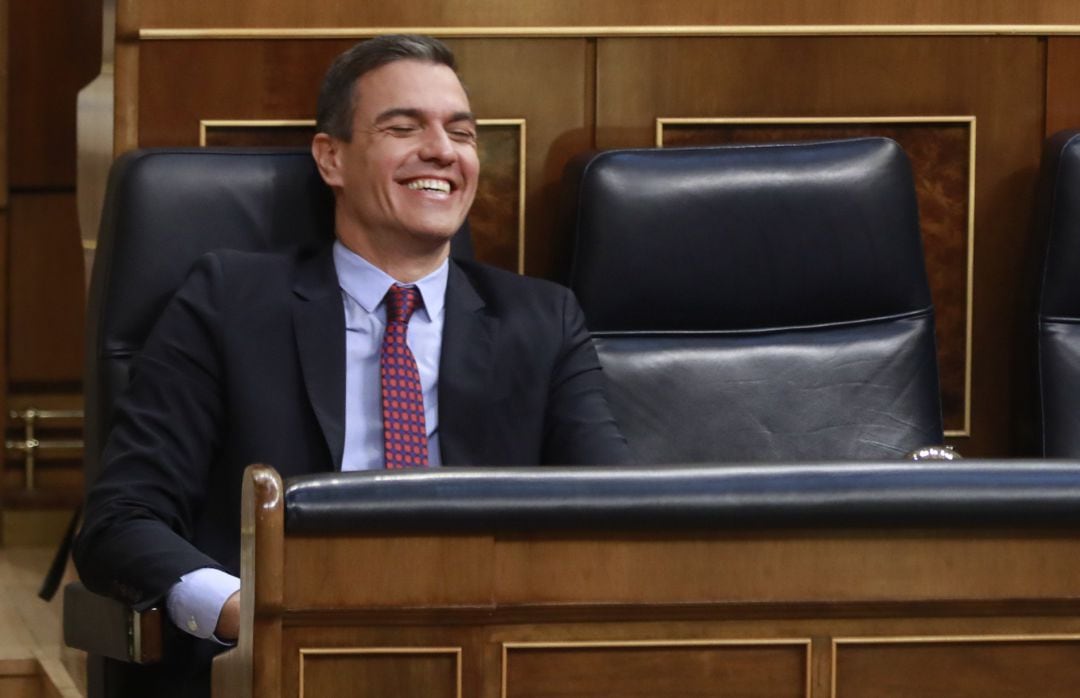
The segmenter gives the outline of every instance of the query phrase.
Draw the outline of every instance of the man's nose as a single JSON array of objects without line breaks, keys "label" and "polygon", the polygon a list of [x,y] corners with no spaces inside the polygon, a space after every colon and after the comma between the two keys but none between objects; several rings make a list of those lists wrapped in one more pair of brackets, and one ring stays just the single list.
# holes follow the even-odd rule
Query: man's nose
[{"label": "man's nose", "polygon": [[444,128],[440,126],[436,126],[425,129],[420,153],[420,157],[425,160],[437,162],[441,164],[449,164],[455,159],[456,155],[453,142]]}]

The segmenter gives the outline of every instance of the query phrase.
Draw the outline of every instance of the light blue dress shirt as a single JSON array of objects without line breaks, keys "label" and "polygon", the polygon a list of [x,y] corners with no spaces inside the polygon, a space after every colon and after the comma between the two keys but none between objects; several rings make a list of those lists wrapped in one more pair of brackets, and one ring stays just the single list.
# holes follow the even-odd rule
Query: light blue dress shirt
[{"label": "light blue dress shirt", "polygon": [[[384,468],[379,354],[386,323],[385,296],[391,285],[398,282],[336,240],[333,247],[333,259],[342,293],[346,327],[345,414],[346,424],[342,471]],[[438,432],[438,376],[449,264],[445,261],[438,269],[414,283],[422,296],[423,307],[414,312],[409,322],[407,342],[417,362],[423,393],[430,466],[441,465]],[[184,575],[167,593],[166,606],[171,619],[178,627],[195,636],[212,639],[221,610],[228,598],[241,587],[237,577],[213,568],[201,568]]]},{"label": "light blue dress shirt", "polygon": [[[363,258],[349,250],[339,242],[335,242],[333,251],[334,261],[343,295],[346,333],[346,422],[342,471],[384,468],[379,356],[386,322],[385,296],[395,280]],[[413,284],[421,294],[423,307],[414,312],[409,322],[407,341],[417,363],[423,394],[430,466],[441,465],[438,434],[438,398],[437,387],[449,262],[445,261],[437,270]]]}]

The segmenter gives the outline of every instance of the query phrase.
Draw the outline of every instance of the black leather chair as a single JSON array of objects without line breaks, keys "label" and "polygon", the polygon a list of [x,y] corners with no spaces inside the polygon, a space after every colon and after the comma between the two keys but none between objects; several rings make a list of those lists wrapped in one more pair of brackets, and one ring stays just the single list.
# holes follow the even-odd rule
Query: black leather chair
[{"label": "black leather chair", "polygon": [[1056,133],[1045,143],[1038,196],[1037,235],[1047,240],[1038,313],[1039,406],[1041,415],[1041,449],[1045,457],[1080,457],[1080,129]]},{"label": "black leather chair", "polygon": [[[110,174],[90,291],[85,376],[85,479],[91,484],[100,472],[99,457],[109,430],[114,400],[127,384],[128,368],[163,308],[197,258],[212,249],[272,250],[330,241],[333,236],[333,196],[321,180],[307,149],[207,149],[152,149],[129,152],[115,162]],[[89,698],[146,695],[140,687],[143,675],[155,669],[130,662],[152,662],[167,650],[153,634],[166,622],[153,612],[139,616],[118,602],[95,596],[76,583],[65,589],[65,636],[69,644],[88,651]],[[453,255],[472,257],[468,230],[453,239]]]},{"label": "black leather chair", "polygon": [[869,460],[895,458],[943,439],[932,305],[925,271],[914,188],[907,158],[896,142],[876,137],[840,141],[699,148],[607,151],[571,163],[565,177],[564,215],[575,243],[570,281],[587,315],[609,383],[609,396],[616,418],[640,460],[646,464],[721,461]]}]

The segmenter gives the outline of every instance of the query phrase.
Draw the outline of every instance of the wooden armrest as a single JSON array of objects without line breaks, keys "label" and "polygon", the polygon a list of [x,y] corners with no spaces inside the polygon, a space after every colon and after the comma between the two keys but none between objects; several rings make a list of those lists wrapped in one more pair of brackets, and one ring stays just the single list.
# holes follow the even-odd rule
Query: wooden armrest
[{"label": "wooden armrest", "polygon": [[67,646],[92,654],[138,664],[152,664],[162,659],[163,633],[163,614],[160,608],[155,607],[139,612],[116,600],[90,592],[79,581],[67,584],[64,590],[63,624],[64,640]]}]

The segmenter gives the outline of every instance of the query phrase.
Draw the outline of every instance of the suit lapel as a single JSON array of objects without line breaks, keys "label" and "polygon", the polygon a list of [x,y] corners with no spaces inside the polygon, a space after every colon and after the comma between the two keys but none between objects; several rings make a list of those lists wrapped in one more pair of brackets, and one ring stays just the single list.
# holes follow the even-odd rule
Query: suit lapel
[{"label": "suit lapel", "polygon": [[439,438],[443,463],[447,465],[468,465],[476,462],[485,448],[485,420],[480,417],[483,407],[491,401],[491,378],[495,357],[498,322],[487,310],[486,305],[466,274],[455,262],[451,260],[447,286],[443,335],[439,375]]},{"label": "suit lapel", "polygon": [[302,261],[299,265],[295,284],[292,313],[301,368],[308,396],[328,446],[335,470],[340,470],[343,456],[345,428],[345,333],[343,304],[332,257],[331,248],[328,246],[318,254]]}]

